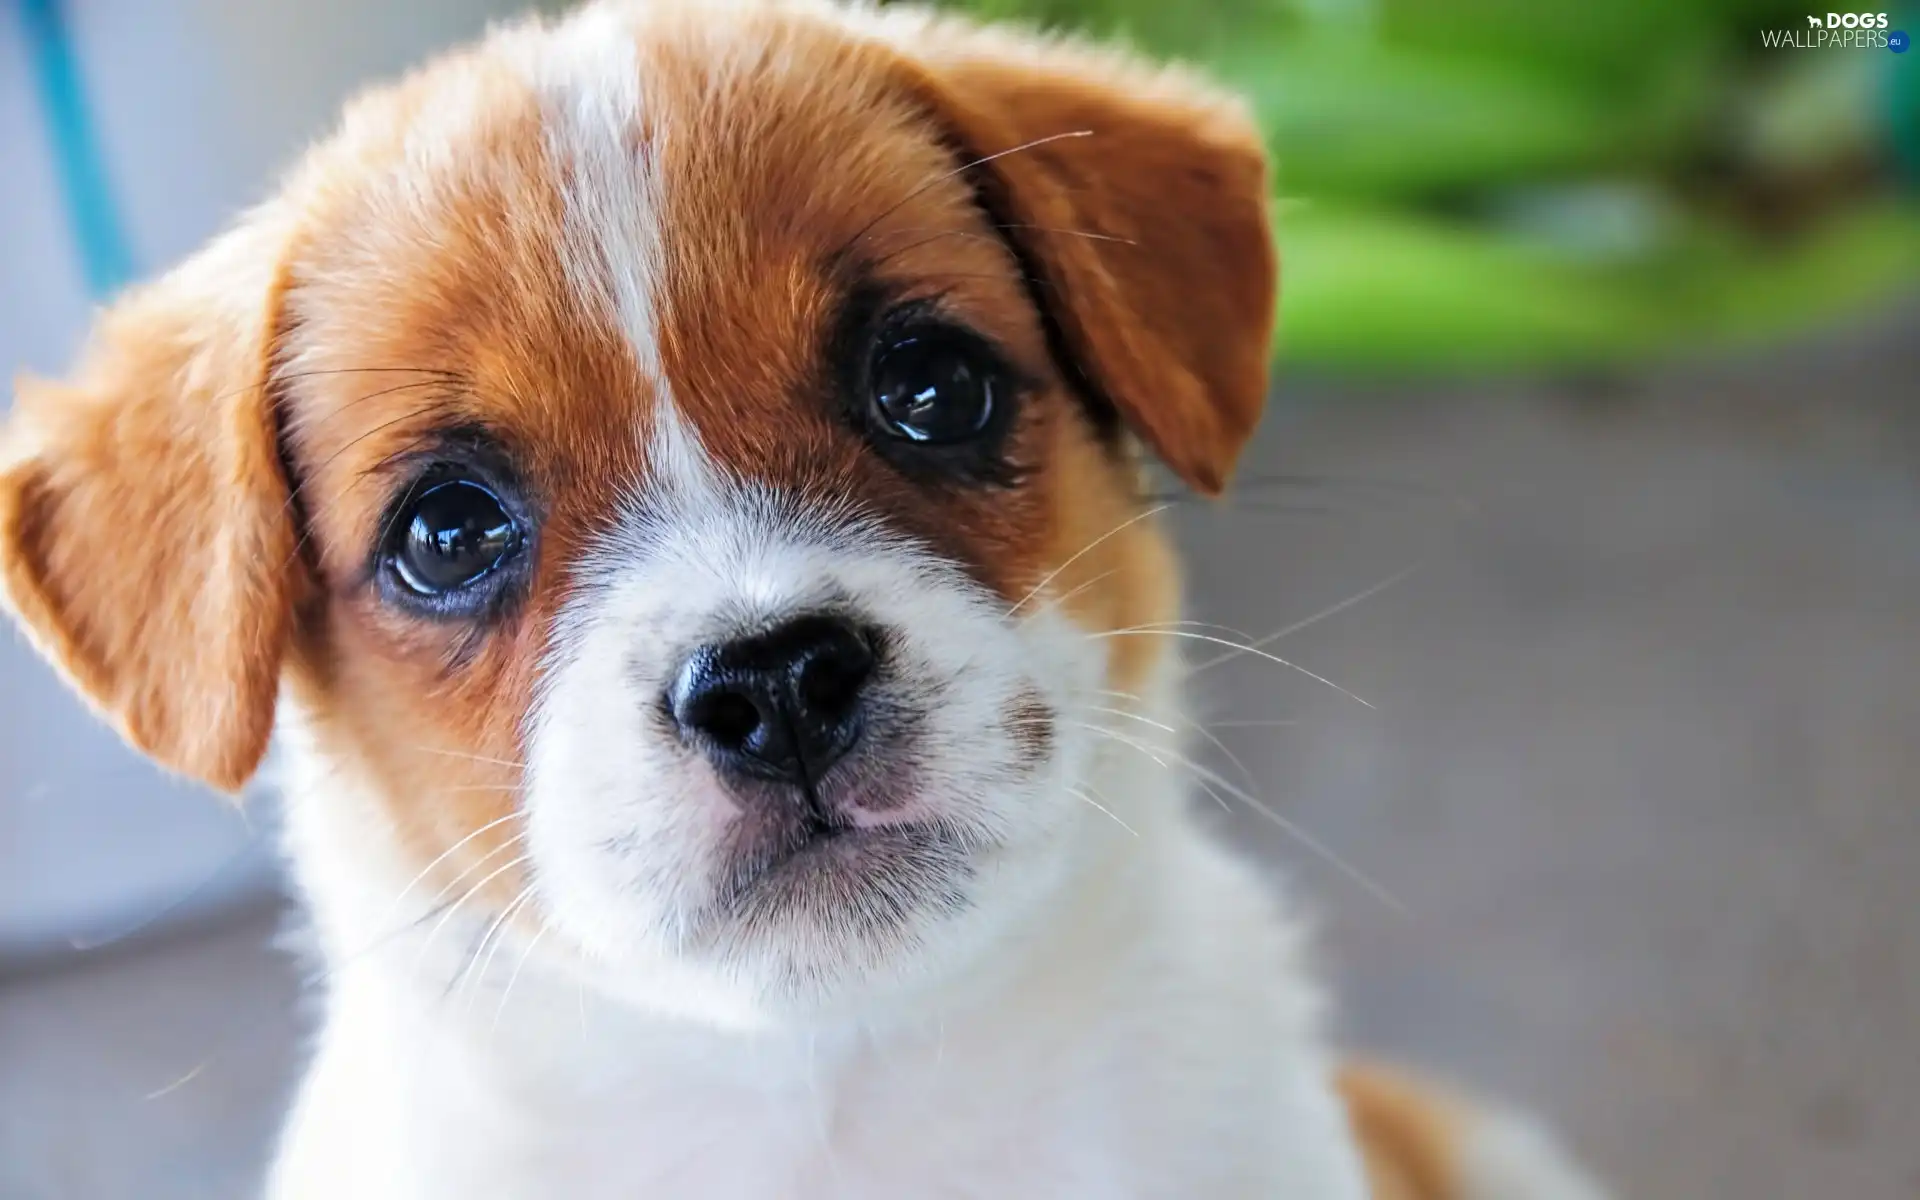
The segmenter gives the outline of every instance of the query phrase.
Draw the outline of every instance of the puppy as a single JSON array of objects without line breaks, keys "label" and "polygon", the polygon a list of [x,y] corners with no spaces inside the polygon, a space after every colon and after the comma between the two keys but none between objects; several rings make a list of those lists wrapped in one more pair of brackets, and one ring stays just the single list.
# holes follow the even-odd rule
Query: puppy
[{"label": "puppy", "polygon": [[1203,494],[1220,491],[1261,410],[1277,283],[1262,146],[1242,108],[1190,77],[1083,47],[910,11],[664,1],[595,4],[561,21],[509,27],[355,103],[270,200],[188,262],[110,308],[69,383],[22,382],[0,472],[0,568],[12,610],[37,646],[129,741],[172,770],[233,792],[277,744],[290,859],[324,954],[324,1020],[269,1183],[272,1197],[1235,1197],[1558,1200],[1598,1194],[1525,1125],[1332,1059],[1294,925],[1252,871],[1206,839],[1186,810],[1175,564],[1140,486],[1147,452]]}]

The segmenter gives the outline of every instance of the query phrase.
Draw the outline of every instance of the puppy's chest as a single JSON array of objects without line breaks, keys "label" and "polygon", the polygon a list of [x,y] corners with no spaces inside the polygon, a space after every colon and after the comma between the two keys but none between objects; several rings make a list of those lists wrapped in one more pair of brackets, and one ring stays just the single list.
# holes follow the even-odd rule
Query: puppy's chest
[{"label": "puppy's chest", "polygon": [[522,1094],[509,1103],[448,1079],[416,1080],[413,1112],[395,1115],[412,1133],[394,1146],[396,1175],[413,1177],[412,1197],[559,1196],[604,1200],[691,1196],[721,1200],[850,1200],[917,1195],[985,1198],[1012,1195],[1096,1196],[1121,1194],[1115,1172],[1127,1156],[1111,1134],[1127,1122],[1110,1097],[1086,1091],[1071,1098],[1028,1086],[1022,1093],[1004,1085],[990,1063],[940,1065],[914,1082],[883,1067],[819,1080],[792,1078],[780,1082],[722,1083],[674,1074],[572,1096]]}]

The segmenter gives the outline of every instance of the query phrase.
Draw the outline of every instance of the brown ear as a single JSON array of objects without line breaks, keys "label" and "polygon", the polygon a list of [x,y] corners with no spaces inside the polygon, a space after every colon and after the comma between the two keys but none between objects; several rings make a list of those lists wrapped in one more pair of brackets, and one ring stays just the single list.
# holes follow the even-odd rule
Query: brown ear
[{"label": "brown ear", "polygon": [[164,765],[227,791],[237,790],[257,767],[269,740],[282,653],[291,621],[292,520],[265,386],[282,240],[262,215],[224,237],[161,281],[129,294],[103,315],[71,381],[60,384],[21,380],[14,412],[0,438],[0,589],[34,644],[123,736]]},{"label": "brown ear", "polygon": [[930,103],[971,160],[997,156],[969,173],[1038,281],[1038,294],[1078,371],[1175,472],[1200,491],[1215,495],[1224,487],[1263,407],[1277,291],[1277,259],[1270,233],[1267,165],[1261,137],[1242,105],[1179,71],[1151,68],[1114,54],[1009,32],[938,21],[933,27],[898,31],[896,42],[919,64]]}]

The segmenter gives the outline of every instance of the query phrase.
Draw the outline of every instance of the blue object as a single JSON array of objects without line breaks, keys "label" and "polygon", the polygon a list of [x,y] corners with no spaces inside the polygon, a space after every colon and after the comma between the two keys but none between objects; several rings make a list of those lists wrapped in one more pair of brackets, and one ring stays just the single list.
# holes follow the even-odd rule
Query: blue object
[{"label": "blue object", "polygon": [[1905,31],[1897,30],[1888,33],[1888,47],[1894,54],[1901,54],[1906,52],[1910,44],[1909,36]]},{"label": "blue object", "polygon": [[106,176],[91,113],[87,103],[60,0],[19,0],[19,7],[62,190],[90,292],[97,298],[111,294],[132,278],[132,260]]}]

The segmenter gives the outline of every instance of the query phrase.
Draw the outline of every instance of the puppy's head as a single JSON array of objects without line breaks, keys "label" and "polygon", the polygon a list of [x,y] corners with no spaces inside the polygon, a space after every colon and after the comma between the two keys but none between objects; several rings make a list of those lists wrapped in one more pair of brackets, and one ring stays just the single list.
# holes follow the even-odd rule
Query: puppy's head
[{"label": "puppy's head", "polygon": [[1186,80],[1087,51],[905,13],[746,4],[590,8],[556,25],[512,28],[358,103],[273,200],[184,266],[113,308],[71,382],[23,384],[0,475],[0,561],[10,602],[37,644],[129,739],[171,768],[232,790],[264,755],[283,686],[313,757],[378,800],[367,859],[432,873],[617,991],[658,1003],[769,1002],[842,996],[963,961],[1043,898],[1102,815],[1085,791],[1093,712],[1149,675],[1155,639],[1099,636],[1166,618],[1175,603],[1171,563],[1138,498],[1138,443],[1203,492],[1220,488],[1260,408],[1275,282],[1259,139],[1236,107]]}]

